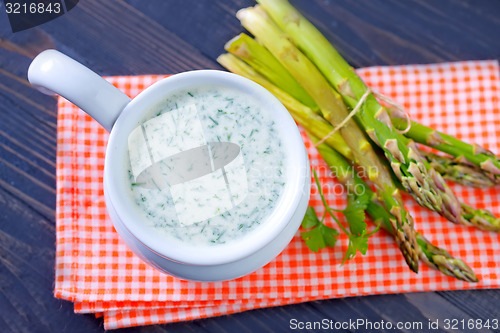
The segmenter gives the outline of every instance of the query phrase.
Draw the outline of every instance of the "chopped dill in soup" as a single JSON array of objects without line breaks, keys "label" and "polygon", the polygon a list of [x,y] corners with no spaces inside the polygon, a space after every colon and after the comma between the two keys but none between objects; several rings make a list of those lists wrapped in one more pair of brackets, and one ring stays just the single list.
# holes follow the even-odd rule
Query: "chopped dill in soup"
[{"label": "chopped dill in soup", "polygon": [[249,94],[244,94],[234,89],[220,86],[212,86],[180,91],[168,95],[149,112],[149,116],[130,133],[128,140],[130,193],[147,225],[163,235],[201,246],[226,243],[237,239],[260,226],[275,208],[285,185],[286,157],[281,136],[271,114],[272,110],[266,110],[259,100]]}]

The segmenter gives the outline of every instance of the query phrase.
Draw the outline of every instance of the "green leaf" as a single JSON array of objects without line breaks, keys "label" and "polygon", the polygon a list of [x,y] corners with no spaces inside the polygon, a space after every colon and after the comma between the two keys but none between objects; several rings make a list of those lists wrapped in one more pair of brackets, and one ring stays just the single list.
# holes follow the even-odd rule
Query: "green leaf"
[{"label": "green leaf", "polygon": [[313,229],[301,233],[301,236],[303,240],[309,249],[314,252],[318,252],[320,248],[324,248],[325,244],[320,231],[319,228],[313,228]]},{"label": "green leaf", "polygon": [[368,247],[368,237],[370,237],[366,235],[366,229],[364,234],[360,236],[353,235],[349,235],[349,244],[344,258],[342,264],[347,260],[354,258],[358,251],[364,255],[366,254]]},{"label": "green leaf", "polygon": [[342,211],[349,225],[350,230],[352,234],[357,235],[362,235],[366,230],[367,225],[365,221],[366,216],[365,211],[367,207],[370,200],[369,196],[363,195],[357,196],[350,194],[347,199],[347,207]]},{"label": "green leaf", "polygon": [[318,226],[321,230],[326,246],[330,247],[334,247],[336,243],[338,234],[340,233],[335,229],[329,227],[324,224],[322,224]]},{"label": "green leaf", "polygon": [[316,226],[321,223],[317,216],[315,211],[313,207],[309,206],[307,209],[301,225],[303,229],[308,229]]},{"label": "green leaf", "polygon": [[322,248],[335,246],[337,239],[338,234],[339,234],[337,230],[329,227],[323,224],[324,223],[319,223],[317,226],[310,230],[302,232],[301,235],[302,238],[310,250],[314,252],[318,252]]}]

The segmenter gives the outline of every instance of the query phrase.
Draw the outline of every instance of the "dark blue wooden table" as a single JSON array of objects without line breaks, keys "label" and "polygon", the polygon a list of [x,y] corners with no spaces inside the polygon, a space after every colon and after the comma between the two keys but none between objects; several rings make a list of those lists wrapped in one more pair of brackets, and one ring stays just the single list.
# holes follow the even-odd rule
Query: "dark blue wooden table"
[{"label": "dark blue wooden table", "polygon": [[[137,0],[115,1],[81,0],[78,6],[65,15],[41,26],[17,33],[11,33],[3,5],[0,6],[0,332],[90,332],[103,330],[102,320],[90,315],[75,315],[71,303],[53,298],[55,239],[56,98],[40,94],[26,82],[26,72],[32,58],[46,48],[57,48],[103,75],[156,74],[175,73],[194,69],[221,68],[214,60],[223,50],[224,43],[242,30],[235,16],[236,9],[254,4],[249,0]],[[330,38],[354,67],[500,58],[500,2],[496,0],[429,0],[423,1],[403,0],[291,0]],[[161,332],[273,332],[288,331],[290,320],[309,321],[328,319],[339,321],[355,320],[420,322],[427,323],[429,319],[485,319],[499,318],[500,290],[482,290],[475,291],[435,292],[347,298],[251,311],[244,313],[189,322],[129,329],[128,331]],[[443,327],[433,332],[444,332]]]}]

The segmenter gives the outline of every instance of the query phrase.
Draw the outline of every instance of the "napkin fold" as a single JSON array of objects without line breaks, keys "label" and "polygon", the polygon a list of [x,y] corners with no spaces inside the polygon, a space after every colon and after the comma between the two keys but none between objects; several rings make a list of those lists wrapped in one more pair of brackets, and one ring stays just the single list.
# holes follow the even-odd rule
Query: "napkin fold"
[{"label": "napkin fold", "polygon": [[[418,206],[411,198],[406,197],[406,206],[414,218],[417,229],[433,242],[468,263],[481,280],[476,285],[450,278],[421,264],[419,274],[412,273],[407,267],[392,237],[382,231],[370,237],[368,253],[340,265],[348,242],[342,236],[336,246],[313,253],[302,242],[298,233],[284,251],[268,265],[247,276],[231,281],[207,283],[184,281],[159,272],[145,264],[129,250],[116,233],[106,211],[102,185],[105,149],[109,135],[99,124],[65,99],[58,98],[57,194],[56,229],[57,235],[55,297],[72,301],[76,313],[95,313],[97,317],[103,316],[105,329],[181,321],[221,315],[259,308],[323,299],[352,296],[423,291],[493,288],[500,288],[500,261],[500,235],[450,223],[436,214]],[[500,93],[499,66],[497,61],[470,61],[468,62],[364,68],[357,71],[369,86],[403,105],[413,119],[467,141],[477,143],[495,152],[500,152]],[[340,185],[325,172],[326,166],[302,130],[312,167],[320,171],[320,179],[329,204],[334,207],[344,207],[346,198],[334,190]],[[462,187],[453,183],[452,187],[460,198],[474,206],[488,208],[500,217],[500,189],[481,190]],[[110,82],[132,98],[164,75],[107,77]],[[317,190],[313,192],[310,203],[321,214],[323,209]]]}]

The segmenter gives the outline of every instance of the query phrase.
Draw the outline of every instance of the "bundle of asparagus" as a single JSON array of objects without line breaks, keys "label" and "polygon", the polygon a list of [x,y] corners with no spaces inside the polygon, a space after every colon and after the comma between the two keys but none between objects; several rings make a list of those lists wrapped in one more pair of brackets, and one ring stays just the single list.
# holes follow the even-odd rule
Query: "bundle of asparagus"
[{"label": "bundle of asparagus", "polygon": [[[217,60],[227,69],[257,82],[273,93],[285,106],[297,122],[302,125],[317,144],[319,152],[348,192],[348,206],[344,211],[350,231],[339,225],[349,236],[349,249],[364,252],[369,234],[364,223],[364,210],[379,225],[393,235],[410,269],[418,272],[418,260],[448,275],[470,282],[478,281],[475,274],[462,260],[453,258],[448,252],[433,245],[423,236],[415,231],[412,218],[405,209],[399,188],[404,188],[420,205],[437,212],[452,222],[475,226],[484,230],[500,231],[500,220],[487,211],[473,208],[459,201],[442,177],[473,186],[493,186],[500,178],[500,159],[490,152],[476,145],[469,145],[457,139],[414,122],[403,134],[402,130],[408,124],[401,115],[401,111],[382,106],[371,91],[317,29],[285,0],[257,0],[261,5],[240,10],[237,15],[244,27],[253,34],[258,41],[243,33],[228,42],[224,48],[230,53],[221,55]],[[375,192],[353,171],[352,164],[367,170],[367,178],[374,186]],[[447,157],[421,151],[415,142],[426,145],[451,155]],[[355,195],[352,184],[363,189],[363,197]],[[321,225],[322,221],[316,220],[305,224],[312,226]],[[380,147],[386,158],[382,160],[376,151]],[[326,206],[329,213],[336,210]],[[327,241],[324,246],[335,244]]]}]

